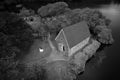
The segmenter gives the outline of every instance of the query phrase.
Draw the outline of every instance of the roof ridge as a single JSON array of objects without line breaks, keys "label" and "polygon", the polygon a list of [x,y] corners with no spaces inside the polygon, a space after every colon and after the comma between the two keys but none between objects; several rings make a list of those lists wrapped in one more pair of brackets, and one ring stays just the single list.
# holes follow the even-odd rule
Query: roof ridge
[{"label": "roof ridge", "polygon": [[[90,35],[88,30],[88,26],[86,22],[85,21],[81,21],[81,22],[74,24],[68,27],[66,27],[62,29],[64,31],[64,35],[67,37],[65,37],[68,43],[69,47],[70,48],[71,48],[77,44],[75,43],[77,43],[81,40],[88,36],[89,35]],[[79,38],[77,37],[80,36]],[[74,40],[74,41],[73,42],[73,40]],[[72,43],[74,44],[71,44]]]},{"label": "roof ridge", "polygon": [[59,36],[63,30],[62,28],[57,35],[55,39],[56,40]]}]

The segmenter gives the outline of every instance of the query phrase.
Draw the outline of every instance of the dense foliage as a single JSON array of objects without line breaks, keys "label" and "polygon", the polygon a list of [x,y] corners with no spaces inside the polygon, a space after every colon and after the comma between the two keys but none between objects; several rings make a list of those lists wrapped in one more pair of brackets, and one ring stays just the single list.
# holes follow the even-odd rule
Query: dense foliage
[{"label": "dense foliage", "polygon": [[17,55],[20,55],[21,51],[25,51],[29,49],[29,47],[32,43],[33,40],[32,31],[29,26],[30,25],[28,25],[21,19],[17,16],[17,15],[6,12],[2,12],[4,13],[0,13],[0,41],[1,47],[0,45],[1,52],[0,57],[4,57],[4,55],[12,55],[12,53],[15,53],[17,57]]},{"label": "dense foliage", "polygon": [[69,10],[58,16],[52,15],[56,17],[51,18],[50,21],[48,21],[46,20],[48,27],[50,26],[50,28],[53,28],[54,25],[57,29],[61,28],[60,29],[64,27],[66,27],[70,25],[72,25],[81,21],[85,21],[87,22],[90,29],[91,33],[95,39],[96,38],[100,43],[105,44],[112,44],[113,42],[112,33],[111,35],[111,30],[109,28],[110,20],[108,19],[106,19],[106,17],[102,15],[102,13],[100,11],[87,8],[85,9],[77,9]]},{"label": "dense foliage", "polygon": [[[19,63],[19,58],[24,55],[26,55],[27,51],[29,51],[29,49],[33,42],[33,39],[32,30],[29,25],[20,18],[15,14],[13,13],[14,14],[7,12],[1,12],[0,15],[0,76],[1,80],[21,80],[23,76],[23,78],[24,78],[26,74],[24,68],[25,70],[25,66],[24,65]],[[31,79],[26,79],[29,80]],[[35,79],[35,76],[34,77]]]},{"label": "dense foliage", "polygon": [[38,14],[42,17],[50,17],[61,14],[61,13],[65,12],[65,11],[68,6],[66,3],[62,2],[56,2],[58,3],[51,4],[45,5],[47,6],[42,6],[42,7],[38,9]]}]

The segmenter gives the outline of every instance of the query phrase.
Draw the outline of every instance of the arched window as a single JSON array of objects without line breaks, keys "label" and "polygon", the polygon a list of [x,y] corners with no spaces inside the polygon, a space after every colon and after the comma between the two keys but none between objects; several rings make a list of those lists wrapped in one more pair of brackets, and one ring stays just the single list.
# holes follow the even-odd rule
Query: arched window
[{"label": "arched window", "polygon": [[65,51],[65,47],[63,43],[59,43],[58,46],[58,47],[61,52]]}]

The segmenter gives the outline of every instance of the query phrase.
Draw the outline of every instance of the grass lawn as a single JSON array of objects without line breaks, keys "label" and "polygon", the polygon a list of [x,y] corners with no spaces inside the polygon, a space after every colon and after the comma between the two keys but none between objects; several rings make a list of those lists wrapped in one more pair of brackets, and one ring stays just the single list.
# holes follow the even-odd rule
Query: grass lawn
[{"label": "grass lawn", "polygon": [[[41,64],[45,63],[45,59],[44,58],[50,55],[52,49],[51,48],[49,44],[47,43],[49,42],[41,42],[40,40],[36,40],[31,47],[31,48],[28,55],[27,54],[23,60],[23,63],[30,65],[37,64],[35,63],[40,64]],[[42,53],[41,51],[40,53],[39,48],[43,48],[44,50]]]},{"label": "grass lawn", "polygon": [[[53,44],[56,42],[49,40],[45,42],[42,42],[38,40],[36,40],[31,47],[31,48],[28,55],[27,54],[23,60],[22,59],[23,63],[24,63],[28,65],[29,66],[33,65],[34,64],[40,65],[43,64],[50,63],[56,61],[65,60],[65,56],[64,58],[62,54],[64,54],[58,51],[57,50],[55,45]],[[44,49],[44,51],[42,52],[39,51],[39,47],[40,48]]]}]

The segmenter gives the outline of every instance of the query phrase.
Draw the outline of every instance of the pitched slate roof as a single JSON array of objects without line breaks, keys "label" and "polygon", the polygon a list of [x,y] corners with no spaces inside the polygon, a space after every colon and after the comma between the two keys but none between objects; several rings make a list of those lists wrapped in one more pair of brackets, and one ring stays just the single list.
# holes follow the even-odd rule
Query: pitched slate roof
[{"label": "pitched slate roof", "polygon": [[83,22],[80,22],[71,26],[64,28],[63,29],[65,36],[69,46],[69,48],[71,48],[76,45],[90,36],[89,28],[88,27],[86,22],[85,21],[81,21]]}]

